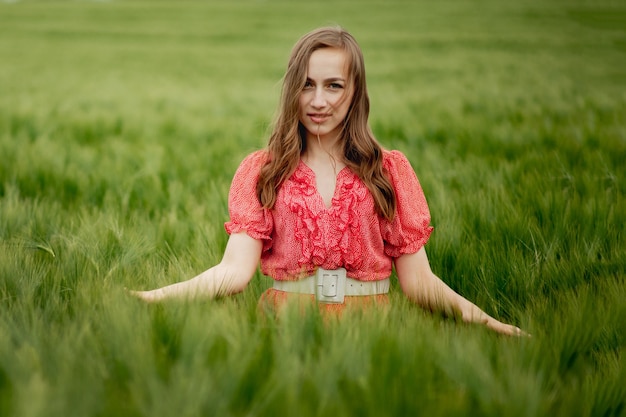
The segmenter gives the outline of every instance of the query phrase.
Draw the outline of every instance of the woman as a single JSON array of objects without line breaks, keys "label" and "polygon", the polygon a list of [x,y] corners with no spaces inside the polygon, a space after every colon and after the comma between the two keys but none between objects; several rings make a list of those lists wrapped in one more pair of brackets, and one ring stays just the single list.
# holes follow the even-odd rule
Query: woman
[{"label": "woman", "polygon": [[305,35],[294,46],[284,79],[279,112],[267,149],[250,154],[241,164],[234,177],[229,195],[230,220],[225,226],[230,236],[221,262],[192,279],[150,291],[132,291],[137,297],[150,302],[173,298],[215,297],[242,291],[252,278],[260,260],[263,273],[274,278],[274,286],[263,294],[261,302],[278,307],[291,298],[316,300],[322,309],[336,310],[353,303],[360,304],[385,300],[393,264],[404,293],[413,301],[426,308],[460,316],[464,321],[481,323],[502,334],[522,335],[519,328],[498,321],[452,290],[431,271],[424,247],[432,231],[427,203],[417,178],[405,156],[399,152],[383,150],[374,138],[368,125],[369,105],[362,52],[354,38],[341,28],[320,28]]}]

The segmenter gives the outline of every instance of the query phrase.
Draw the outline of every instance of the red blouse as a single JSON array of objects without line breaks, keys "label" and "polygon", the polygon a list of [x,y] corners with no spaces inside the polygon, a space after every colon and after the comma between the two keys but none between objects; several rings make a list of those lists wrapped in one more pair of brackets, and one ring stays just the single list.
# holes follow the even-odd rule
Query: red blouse
[{"label": "red blouse", "polygon": [[293,280],[314,274],[318,267],[329,269],[346,268],[348,277],[365,281],[385,279],[391,275],[393,259],[403,254],[417,252],[427,241],[432,231],[428,206],[420,184],[407,158],[400,151],[384,151],[383,166],[396,193],[397,205],[396,217],[391,222],[377,215],[372,197],[364,183],[347,167],[338,172],[335,191],[330,208],[326,207],[316,188],[315,173],[301,161],[292,175],[279,189],[275,205],[272,210],[262,208],[255,191],[260,169],[267,159],[266,151],[257,151],[245,158],[234,175],[229,194],[229,208],[230,220],[224,224],[228,234],[245,231],[250,237],[263,241],[263,249],[261,257],[261,271],[277,280]]}]

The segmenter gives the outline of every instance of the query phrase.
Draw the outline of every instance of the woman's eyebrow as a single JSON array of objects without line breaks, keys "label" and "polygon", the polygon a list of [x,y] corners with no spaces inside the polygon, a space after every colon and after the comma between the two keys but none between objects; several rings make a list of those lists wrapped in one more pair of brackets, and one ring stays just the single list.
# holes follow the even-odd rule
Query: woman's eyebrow
[{"label": "woman's eyebrow", "polygon": [[[338,81],[345,82],[345,79],[341,77],[331,77],[323,80],[321,81],[326,82],[334,82]],[[315,80],[309,77],[307,77],[306,81],[315,81]]]}]

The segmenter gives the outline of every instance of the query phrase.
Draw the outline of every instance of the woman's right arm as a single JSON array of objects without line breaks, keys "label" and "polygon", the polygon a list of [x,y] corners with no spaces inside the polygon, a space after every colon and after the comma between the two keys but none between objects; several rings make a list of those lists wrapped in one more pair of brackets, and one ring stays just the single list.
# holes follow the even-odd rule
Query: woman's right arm
[{"label": "woman's right arm", "polygon": [[157,302],[170,299],[214,298],[218,296],[228,295],[243,291],[254,275],[260,259],[263,244],[261,240],[253,239],[244,232],[232,234],[229,238],[223,257],[220,263],[191,279],[149,291],[130,291],[131,294],[147,302]]}]

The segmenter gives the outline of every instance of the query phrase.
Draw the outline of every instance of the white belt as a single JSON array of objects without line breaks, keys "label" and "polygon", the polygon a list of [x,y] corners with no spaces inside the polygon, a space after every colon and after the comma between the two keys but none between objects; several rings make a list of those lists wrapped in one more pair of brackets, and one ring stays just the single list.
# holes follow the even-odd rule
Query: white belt
[{"label": "white belt", "polygon": [[317,301],[325,303],[344,303],[344,296],[362,296],[382,294],[388,293],[390,284],[389,278],[375,281],[361,281],[347,277],[345,268],[341,268],[333,270],[327,270],[319,267],[316,274],[296,281],[274,280],[273,288],[281,291],[305,294],[311,294],[316,295]]}]

